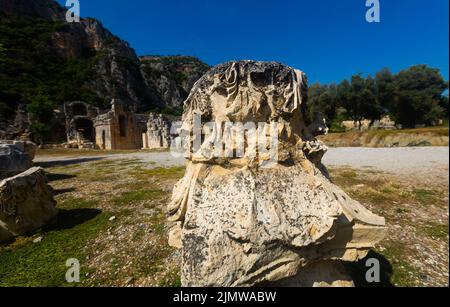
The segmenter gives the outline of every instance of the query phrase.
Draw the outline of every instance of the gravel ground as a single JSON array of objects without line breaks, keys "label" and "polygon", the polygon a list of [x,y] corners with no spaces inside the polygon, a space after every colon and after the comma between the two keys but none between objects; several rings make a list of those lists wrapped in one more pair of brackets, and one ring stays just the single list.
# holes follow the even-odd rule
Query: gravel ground
[{"label": "gravel ground", "polygon": [[427,184],[448,185],[449,179],[449,147],[414,147],[392,148],[349,148],[346,147],[342,148],[331,148],[328,153],[324,156],[323,162],[326,166],[339,167],[346,166],[357,169],[368,168],[372,168],[384,172],[390,173],[406,179],[413,179]]},{"label": "gravel ground", "polygon": [[[349,167],[357,169],[371,168],[403,177],[409,177],[414,176],[414,180],[419,180],[425,183],[436,184],[444,184],[448,185],[449,177],[449,147],[414,147],[392,148],[367,148],[355,147],[349,148],[346,147],[342,148],[330,148],[329,152],[325,155],[323,161],[326,166],[337,167]],[[181,158],[175,158],[168,152],[137,152],[133,153],[93,156],[85,156],[81,155],[76,157],[62,156],[40,156],[36,157],[35,162],[41,163],[70,161],[81,160],[79,161],[94,159],[137,159],[147,162],[152,162],[158,166],[167,167],[183,165],[185,161]]]}]

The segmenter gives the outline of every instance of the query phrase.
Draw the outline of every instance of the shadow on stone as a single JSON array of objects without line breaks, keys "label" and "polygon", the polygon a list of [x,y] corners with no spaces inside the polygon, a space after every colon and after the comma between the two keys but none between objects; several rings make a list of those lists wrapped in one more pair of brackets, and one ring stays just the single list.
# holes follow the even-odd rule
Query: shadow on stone
[{"label": "shadow on stone", "polygon": [[71,210],[59,209],[59,212],[55,222],[42,228],[45,232],[69,229],[93,219],[101,213],[102,211],[98,209],[86,208],[80,209],[73,209]]},{"label": "shadow on stone", "polygon": [[[393,274],[393,269],[391,263],[382,255],[374,251],[370,251],[366,258],[354,263],[344,263],[345,268],[354,281],[356,287],[395,287],[391,282],[391,278]],[[373,258],[378,260],[380,264],[380,282],[378,283],[375,282],[371,283],[367,282],[366,277],[366,273],[371,268],[366,266],[366,261],[371,258]]]},{"label": "shadow on stone", "polygon": [[40,162],[36,162],[35,165],[38,166],[45,168],[61,166],[65,166],[83,163],[95,161],[103,160],[103,158],[95,157],[97,158],[80,158],[76,159],[60,160],[50,161]]}]

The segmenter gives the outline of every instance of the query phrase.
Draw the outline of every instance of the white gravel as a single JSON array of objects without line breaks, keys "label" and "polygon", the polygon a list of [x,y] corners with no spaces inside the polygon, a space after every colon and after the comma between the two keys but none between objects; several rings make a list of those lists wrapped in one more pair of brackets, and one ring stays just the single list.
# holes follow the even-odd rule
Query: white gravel
[{"label": "white gravel", "polygon": [[371,168],[401,176],[412,176],[416,179],[427,179],[427,181],[437,181],[449,184],[449,147],[412,147],[390,148],[368,148],[360,147],[350,148],[344,147],[342,148],[331,148],[328,153],[324,156],[323,163],[327,166],[332,166],[337,167],[348,166],[352,168]]},{"label": "white gravel", "polygon": [[[369,168],[401,176],[412,176],[418,179],[425,178],[429,181],[437,181],[448,184],[449,178],[449,147],[417,147],[383,148],[344,147],[342,148],[330,148],[328,153],[324,157],[323,162],[326,166],[339,167],[349,167],[359,169]],[[155,153],[141,152],[118,154],[97,156],[93,157],[89,156],[66,157],[62,156],[40,156],[36,157],[35,162],[44,162],[80,160],[86,159],[86,161],[93,159],[139,159],[145,162],[155,162],[154,166],[170,167],[175,166],[184,165],[184,160],[181,158],[175,158],[168,152],[159,152]]]}]

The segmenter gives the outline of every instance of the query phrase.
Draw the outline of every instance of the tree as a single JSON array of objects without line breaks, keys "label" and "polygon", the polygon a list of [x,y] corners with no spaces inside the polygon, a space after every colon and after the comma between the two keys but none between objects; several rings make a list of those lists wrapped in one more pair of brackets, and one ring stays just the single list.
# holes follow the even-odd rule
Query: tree
[{"label": "tree", "polygon": [[448,91],[446,94],[442,96],[442,98],[440,102],[440,106],[444,111],[444,115],[443,117],[448,120],[449,116],[449,102]]},{"label": "tree", "polygon": [[6,62],[6,48],[4,48],[3,44],[0,43],[0,63],[2,63]]},{"label": "tree", "polygon": [[328,121],[332,117],[333,109],[332,103],[330,100],[331,98],[328,92],[328,86],[317,83],[312,85],[309,89],[308,94],[308,102],[310,117],[313,118],[314,113],[319,112],[323,114]]},{"label": "tree", "polygon": [[448,84],[441,75],[439,70],[431,68],[425,65],[416,65],[400,72],[394,77],[395,89],[395,96],[391,108],[391,112],[396,122],[401,124],[405,127],[409,128],[414,127],[418,124],[432,125],[438,120],[444,118],[445,114],[445,98],[443,95],[444,91],[448,88]]},{"label": "tree", "polygon": [[384,68],[377,73],[375,78],[376,86],[376,95],[379,102],[382,108],[387,112],[389,111],[393,103],[395,96],[395,91],[394,76],[388,68]]},{"label": "tree", "polygon": [[360,96],[361,100],[361,113],[364,118],[370,120],[369,126],[372,126],[375,121],[381,119],[386,112],[382,105],[381,101],[377,95],[377,84],[375,79],[370,76],[365,79],[365,85],[362,91]]},{"label": "tree", "polygon": [[41,95],[33,97],[30,103],[27,107],[27,110],[30,116],[31,122],[30,129],[36,141],[38,141],[42,145],[50,134],[52,126],[55,120],[54,111],[56,106],[55,102],[51,101],[47,96]]},{"label": "tree", "polygon": [[358,125],[361,129],[362,121],[364,118],[363,110],[362,106],[363,102],[363,98],[362,94],[365,87],[365,82],[361,75],[358,74],[351,77],[351,84],[345,79],[338,87],[338,96],[342,106],[345,108],[347,116],[356,123],[358,123]]},{"label": "tree", "polygon": [[309,88],[308,95],[308,114],[311,119],[315,118],[315,113],[320,113],[325,119],[328,125],[332,131],[341,131],[341,122],[345,119],[339,114],[339,110],[340,106],[338,94],[338,89],[337,85],[333,83],[329,85],[322,85],[319,83],[315,83]]}]

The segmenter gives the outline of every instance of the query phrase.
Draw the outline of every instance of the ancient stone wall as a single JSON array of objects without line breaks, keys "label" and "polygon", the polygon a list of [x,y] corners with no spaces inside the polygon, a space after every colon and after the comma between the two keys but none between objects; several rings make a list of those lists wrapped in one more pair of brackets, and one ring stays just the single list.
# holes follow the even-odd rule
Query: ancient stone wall
[{"label": "ancient stone wall", "polygon": [[67,138],[67,143],[69,147],[86,148],[95,148],[95,136],[94,121],[100,112],[98,108],[93,107],[85,102],[79,101],[72,102],[64,103],[63,110],[64,114]]},{"label": "ancient stone wall", "polygon": [[111,109],[108,113],[102,114],[95,118],[95,141],[99,149],[113,150],[122,149],[141,149],[143,146],[142,134],[146,128],[145,117],[124,109],[124,105],[117,100],[113,100],[111,104]]},{"label": "ancient stone wall", "polygon": [[143,133],[143,137],[144,149],[148,149],[169,148],[173,139],[173,135],[171,135],[171,128],[172,124],[170,120],[161,114],[157,115],[151,112],[147,124],[147,132]]}]

